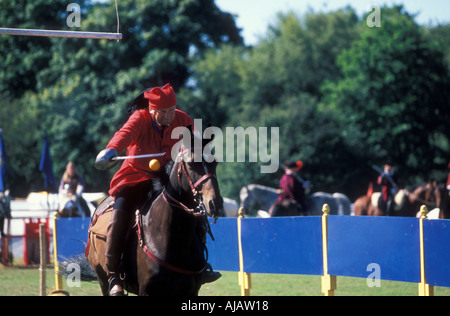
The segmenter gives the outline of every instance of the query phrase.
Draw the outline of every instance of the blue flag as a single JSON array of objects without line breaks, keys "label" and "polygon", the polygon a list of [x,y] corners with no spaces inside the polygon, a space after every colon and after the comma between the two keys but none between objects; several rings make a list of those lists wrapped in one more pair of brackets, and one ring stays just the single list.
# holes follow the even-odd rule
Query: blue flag
[{"label": "blue flag", "polygon": [[0,128],[0,191],[5,191],[6,189],[5,183],[5,179],[8,173],[7,167],[7,163],[6,154],[5,148],[2,135],[2,131]]},{"label": "blue flag", "polygon": [[47,132],[45,135],[45,139],[44,146],[42,151],[40,163],[39,168],[40,171],[44,173],[44,185],[46,190],[48,191],[52,191],[56,189],[56,182],[55,177],[53,171],[53,164],[49,149],[50,145],[48,139]]}]

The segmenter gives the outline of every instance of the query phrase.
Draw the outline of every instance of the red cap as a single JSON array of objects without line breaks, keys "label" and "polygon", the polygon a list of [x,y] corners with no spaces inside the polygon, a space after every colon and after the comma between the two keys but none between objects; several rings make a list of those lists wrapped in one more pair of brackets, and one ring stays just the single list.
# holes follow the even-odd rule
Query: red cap
[{"label": "red cap", "polygon": [[303,164],[303,162],[301,161],[297,161],[296,164],[296,171],[298,171],[302,168]]},{"label": "red cap", "polygon": [[160,110],[170,108],[176,106],[177,102],[174,90],[170,85],[171,84],[166,84],[163,88],[157,87],[150,90],[144,92],[144,97],[149,100],[149,108],[155,110]]}]

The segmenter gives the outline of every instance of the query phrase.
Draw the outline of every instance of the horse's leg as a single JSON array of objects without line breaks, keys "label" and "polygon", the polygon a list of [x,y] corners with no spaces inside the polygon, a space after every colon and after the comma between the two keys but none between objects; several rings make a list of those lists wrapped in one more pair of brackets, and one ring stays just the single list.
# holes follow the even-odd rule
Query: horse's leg
[{"label": "horse's leg", "polygon": [[105,241],[97,239],[94,235],[90,234],[89,238],[91,238],[91,244],[88,255],[88,260],[91,266],[94,270],[97,275],[97,279],[99,283],[101,291],[103,296],[107,296],[109,293],[109,286],[107,274],[104,268],[105,264]]},{"label": "horse's leg", "polygon": [[372,205],[369,206],[368,215],[371,216],[384,216],[385,214],[385,212],[380,209],[381,208],[375,207]]},{"label": "horse's leg", "polygon": [[363,209],[361,205],[360,204],[356,204],[355,202],[354,208],[354,212],[355,216],[362,216],[363,214]]},{"label": "horse's leg", "polygon": [[367,196],[360,198],[355,202],[354,206],[355,216],[365,216],[369,215],[369,211],[371,207],[371,198]]},{"label": "horse's leg", "polygon": [[88,260],[95,272],[96,273],[100,288],[101,291],[103,296],[108,296],[109,292],[109,285],[107,275],[106,273],[99,263],[94,261],[96,259],[93,259],[92,250],[91,251],[89,255]]},{"label": "horse's leg", "polygon": [[159,266],[149,259],[140,246],[137,250],[136,260],[137,258],[137,267],[138,289],[138,296],[149,296],[150,294],[148,291],[153,278],[158,274],[159,270]]},{"label": "horse's leg", "polygon": [[104,296],[108,296],[109,292],[109,285],[107,276],[106,272],[102,269],[100,265],[98,265],[95,270],[97,275],[98,280],[103,297]]}]

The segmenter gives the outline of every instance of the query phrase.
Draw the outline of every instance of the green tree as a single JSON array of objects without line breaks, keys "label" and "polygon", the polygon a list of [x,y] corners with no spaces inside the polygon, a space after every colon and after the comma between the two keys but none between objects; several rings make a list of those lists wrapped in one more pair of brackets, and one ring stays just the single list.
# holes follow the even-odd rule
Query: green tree
[{"label": "green tree", "polygon": [[349,8],[326,14],[310,12],[301,18],[292,11],[286,14],[278,13],[276,25],[270,26],[266,36],[254,49],[248,62],[243,78],[244,102],[258,107],[276,105],[282,96],[297,95],[303,91],[317,97],[321,97],[320,86],[324,79],[336,79],[339,75],[339,70],[336,65],[336,58],[343,49],[350,47],[352,40],[356,37],[358,20],[354,10]]},{"label": "green tree", "polygon": [[[37,76],[40,71],[48,66],[51,55],[52,41],[48,38],[40,38],[17,36],[0,35],[0,49],[2,53],[0,60],[0,95],[15,98],[20,98],[27,90],[36,91]],[[30,1],[24,0],[16,1],[0,1],[0,15],[1,27],[39,29],[39,28],[48,29],[62,29],[65,24],[65,20],[61,18],[64,14],[68,3],[63,0],[57,0],[53,1],[43,0]],[[85,6],[85,0],[77,2]]]},{"label": "green tree", "polygon": [[239,111],[242,100],[241,82],[245,59],[247,49],[242,46],[225,44],[217,48],[211,49],[205,52],[204,57],[198,59],[194,65],[191,79],[195,85],[181,90],[178,98],[183,105],[193,117],[203,118],[206,124],[210,124],[214,126],[222,127],[236,117],[236,115]]},{"label": "green tree", "polygon": [[334,112],[342,124],[342,132],[353,152],[360,154],[369,165],[373,163],[380,164],[389,159],[396,164],[405,182],[414,185],[419,179],[425,180],[441,168],[450,154],[448,145],[450,132],[449,128],[449,74],[441,51],[436,50],[424,37],[420,27],[416,24],[413,17],[406,12],[402,6],[396,6],[392,8],[382,7],[382,28],[365,28],[358,39],[353,42],[352,47],[341,54],[337,61],[343,75],[342,79],[325,84],[323,90],[326,96],[323,101],[323,108]]},{"label": "green tree", "polygon": [[[120,24],[124,39],[119,42],[107,40],[50,38],[36,38],[5,36],[0,37],[0,45],[7,54],[1,56],[0,83],[0,95],[9,96],[8,111],[0,111],[0,115],[11,112],[14,118],[19,117],[13,109],[19,109],[34,123],[28,127],[32,133],[22,142],[27,145],[27,150],[40,153],[44,131],[47,130],[52,146],[51,150],[57,176],[62,174],[63,169],[68,160],[74,160],[86,179],[88,190],[107,190],[110,175],[93,169],[93,159],[127,117],[126,107],[141,90],[169,82],[177,89],[184,86],[190,74],[192,59],[202,55],[206,48],[216,47],[223,43],[242,44],[242,39],[231,15],[219,10],[213,0],[127,0],[119,2]],[[10,16],[18,16],[23,22],[8,26],[23,27],[40,27],[50,29],[66,29],[67,4],[60,1],[40,0],[30,4],[26,1],[12,2],[3,5],[7,7]],[[80,4],[82,10],[80,31],[115,32],[117,27],[114,0],[107,3],[96,3],[84,2]],[[11,157],[17,171],[32,171],[20,157]],[[6,140],[17,138],[11,134],[20,130],[15,123],[3,128]],[[42,183],[40,174],[33,168],[33,183]],[[46,23],[39,24],[37,19],[40,15],[34,11],[45,11],[43,18]],[[38,166],[39,158],[33,161]]]},{"label": "green tree", "polygon": [[[253,48],[238,48],[227,45],[207,52],[204,59],[199,60],[194,68],[193,79],[196,85],[190,97],[214,110],[213,113],[225,119],[217,126],[241,126],[245,128],[249,126],[279,127],[281,140],[279,157],[281,161],[289,159],[301,159],[307,161],[304,171],[317,187],[329,188],[334,179],[330,174],[320,177],[320,168],[327,171],[332,168],[323,168],[333,155],[325,151],[320,145],[333,144],[335,149],[342,141],[335,129],[337,125],[332,118],[325,113],[317,110],[316,105],[321,96],[320,83],[327,78],[339,78],[340,70],[335,64],[338,54],[345,48],[349,47],[358,32],[357,24],[358,19],[353,9],[348,8],[327,14],[310,12],[302,18],[290,11],[286,14],[278,13],[276,25],[270,26],[265,37]],[[225,163],[218,166],[221,187],[225,194],[237,199],[239,190],[243,185],[254,182],[277,187],[282,171],[275,174],[260,174],[260,165],[252,163]],[[342,168],[336,168],[331,171],[335,173]]]},{"label": "green tree", "polygon": [[449,70],[450,72],[450,24],[446,24],[444,25],[439,25],[431,27],[426,27],[424,30],[424,34],[426,39],[432,42],[435,48],[443,53]]}]

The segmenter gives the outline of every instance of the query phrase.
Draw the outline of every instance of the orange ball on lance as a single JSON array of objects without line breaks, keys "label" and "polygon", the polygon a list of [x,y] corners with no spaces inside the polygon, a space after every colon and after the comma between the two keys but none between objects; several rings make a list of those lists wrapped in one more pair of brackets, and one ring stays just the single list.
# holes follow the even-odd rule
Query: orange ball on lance
[{"label": "orange ball on lance", "polygon": [[149,166],[150,170],[154,171],[158,171],[160,168],[160,162],[156,159],[152,159],[151,161],[150,159]]}]

